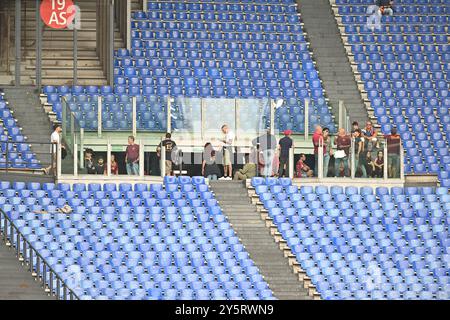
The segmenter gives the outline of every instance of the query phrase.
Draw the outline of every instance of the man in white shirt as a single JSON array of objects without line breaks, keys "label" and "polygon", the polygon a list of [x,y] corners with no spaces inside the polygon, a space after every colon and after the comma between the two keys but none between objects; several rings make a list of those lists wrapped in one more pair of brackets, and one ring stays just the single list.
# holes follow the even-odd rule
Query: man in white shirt
[{"label": "man in white shirt", "polygon": [[[61,142],[61,140],[60,135],[62,131],[62,127],[58,124],[59,125],[55,125],[53,133],[51,135],[50,140],[51,144],[52,144],[50,148],[51,156],[51,165],[43,170],[46,172],[44,173],[49,174],[50,170],[56,170],[57,152],[58,146]],[[64,148],[64,145],[60,147]]]},{"label": "man in white shirt", "polygon": [[224,173],[224,177],[220,179],[228,180],[232,180],[232,168],[233,144],[235,137],[234,135],[229,128],[228,125],[224,124],[221,128],[223,135],[221,141],[223,144],[223,159]]}]

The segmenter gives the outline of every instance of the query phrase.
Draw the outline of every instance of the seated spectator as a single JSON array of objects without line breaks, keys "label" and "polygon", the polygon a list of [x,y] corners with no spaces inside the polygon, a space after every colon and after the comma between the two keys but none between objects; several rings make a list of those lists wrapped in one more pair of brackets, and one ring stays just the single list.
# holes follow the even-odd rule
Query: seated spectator
[{"label": "seated spectator", "polygon": [[250,179],[256,176],[256,164],[252,158],[250,161],[250,158],[247,154],[245,157],[246,164],[243,167],[243,168],[236,171],[234,176],[234,180],[243,180]]},{"label": "seated spectator", "polygon": [[300,158],[296,165],[296,177],[299,178],[303,177],[304,178],[309,177],[313,177],[314,173],[310,168],[305,162],[306,161],[306,157],[304,153],[302,153],[301,155],[300,153]]},{"label": "seated spectator", "polygon": [[374,177],[383,178],[384,172],[384,160],[383,151],[378,151],[377,156],[377,157],[374,161]]},{"label": "seated spectator", "polygon": [[209,142],[205,144],[204,149],[202,167],[202,175],[212,181],[219,180],[217,179],[221,176],[221,172],[216,162],[216,152],[213,148],[211,144]]},{"label": "seated spectator", "polygon": [[113,154],[111,154],[111,174],[114,175],[118,175],[118,172],[119,170],[117,161],[115,159],[115,155]]},{"label": "seated spectator", "polygon": [[103,158],[99,158],[97,164],[95,166],[95,172],[96,174],[100,174],[102,175],[106,173],[107,169],[107,167],[104,162]]},{"label": "seated spectator", "polygon": [[372,158],[372,157],[370,152],[367,152],[366,157],[366,161],[365,165],[368,178],[369,177],[374,177],[375,171],[374,159],[373,161]]},{"label": "seated spectator", "polygon": [[366,122],[366,127],[362,130],[362,136],[364,137],[365,141],[365,150],[372,152],[373,151],[377,149],[378,149],[377,131],[373,126],[372,122],[370,120]]}]

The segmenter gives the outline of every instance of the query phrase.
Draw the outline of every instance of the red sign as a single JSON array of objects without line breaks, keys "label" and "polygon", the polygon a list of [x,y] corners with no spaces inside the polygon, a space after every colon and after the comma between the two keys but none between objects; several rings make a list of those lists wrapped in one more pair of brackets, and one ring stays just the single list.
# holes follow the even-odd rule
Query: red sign
[{"label": "red sign", "polygon": [[52,28],[59,29],[63,29],[72,23],[76,13],[76,10],[72,0],[43,0],[40,7],[40,14],[43,21],[46,25]]}]

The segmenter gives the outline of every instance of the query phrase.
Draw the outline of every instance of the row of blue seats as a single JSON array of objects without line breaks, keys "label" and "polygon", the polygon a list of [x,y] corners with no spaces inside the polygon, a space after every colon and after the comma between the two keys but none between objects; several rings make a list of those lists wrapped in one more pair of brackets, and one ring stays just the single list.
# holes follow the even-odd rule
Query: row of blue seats
[{"label": "row of blue seats", "polygon": [[[115,50],[115,56],[119,57],[126,57],[131,56],[140,57],[150,53],[154,56],[158,55],[160,51],[165,50],[183,49],[192,50],[201,49],[214,51],[233,50],[239,50],[248,51],[253,50],[259,52],[266,52],[269,54],[275,54],[291,52],[304,52],[308,51],[308,44],[300,42],[301,43],[277,43],[255,42],[247,41],[243,42],[227,41],[208,42],[206,41],[183,41],[179,40],[175,41],[161,40],[149,40],[147,41],[142,41],[144,48],[142,49],[133,49],[129,50],[122,48]],[[160,49],[157,52],[156,49]]]},{"label": "row of blue seats", "polygon": [[[203,177],[166,177],[163,184],[124,183],[120,184],[69,184],[5,182],[0,182],[0,192],[6,196],[0,198],[0,205],[8,214],[23,235],[64,281],[76,264],[80,280],[77,287],[68,285],[81,299],[176,299],[180,298],[199,299],[274,299],[271,291],[213,198]],[[71,215],[55,214],[38,214],[31,212],[36,208],[45,208],[51,212],[57,208],[43,197],[64,195],[70,197],[77,195],[83,196],[99,194],[100,207],[86,207],[74,201],[74,211]],[[184,206],[160,208],[153,203],[135,207],[140,201],[139,195],[149,196],[154,194],[179,196],[185,198],[203,195],[209,203],[197,207],[188,204]],[[128,195],[131,199],[114,207],[102,202],[106,194],[116,197]],[[41,205],[33,204],[32,197],[41,197]],[[27,199],[25,205],[17,204],[20,199]],[[10,198],[13,192],[19,196]],[[70,200],[58,197],[62,201]],[[42,265],[37,265],[43,272]],[[24,192],[30,194],[26,198]]]},{"label": "row of blue seats", "polygon": [[255,12],[242,13],[242,12],[235,13],[225,12],[216,13],[212,12],[187,12],[179,11],[175,12],[169,11],[162,12],[158,11],[151,11],[146,13],[141,11],[133,12],[132,19],[136,20],[181,21],[185,20],[188,21],[222,21],[235,22],[240,21],[274,23],[298,23],[301,21],[295,12],[283,13],[270,13],[258,14]]},{"label": "row of blue seats", "polygon": [[[449,221],[445,214],[450,204],[450,196],[447,188],[419,188],[415,187],[401,188],[342,187],[306,186],[298,187],[291,184],[289,180],[254,178],[252,184],[268,210],[271,218],[317,289],[325,299],[359,299],[363,298],[382,299],[394,296],[398,299],[446,299],[450,282],[448,267]],[[345,204],[349,198],[356,204],[359,200],[370,205],[370,209],[331,209],[333,201]],[[424,209],[417,209],[418,216],[409,207],[411,199],[416,206],[422,205]],[[296,200],[294,199],[313,196],[315,200]],[[398,206],[393,205],[398,200]],[[318,207],[321,203],[324,208]],[[289,207],[289,203],[295,207]]]},{"label": "row of blue seats", "polygon": [[[448,25],[449,20],[447,16],[437,15],[395,15],[393,16],[383,16],[381,22],[388,24],[395,24],[399,25],[403,24],[416,25],[424,25],[422,24],[433,25],[437,24],[444,25]],[[353,24],[362,24],[366,25],[368,21],[368,16],[364,14],[365,15],[346,15],[342,16],[342,22],[344,25]]]}]

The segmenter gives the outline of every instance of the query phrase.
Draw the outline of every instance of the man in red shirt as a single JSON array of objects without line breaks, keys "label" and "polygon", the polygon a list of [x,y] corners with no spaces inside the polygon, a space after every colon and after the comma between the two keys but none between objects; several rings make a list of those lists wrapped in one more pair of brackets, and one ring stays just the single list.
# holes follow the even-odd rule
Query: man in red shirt
[{"label": "man in red shirt", "polygon": [[314,176],[317,176],[318,172],[318,153],[319,145],[323,145],[323,153],[325,156],[326,152],[326,147],[324,146],[324,142],[322,132],[322,127],[318,124],[312,138],[314,148],[315,164],[314,172]]},{"label": "man in red shirt", "polygon": [[305,164],[306,158],[305,154],[303,152],[301,155],[300,153],[300,158],[297,163],[296,166],[296,177],[299,178],[304,178],[311,177],[313,176],[313,172],[309,167],[309,166]]},{"label": "man in red shirt", "polygon": [[344,168],[344,175],[348,177],[350,176],[349,171],[349,162],[348,160],[350,151],[351,143],[351,138],[346,132],[344,128],[340,128],[337,136],[334,141],[334,143],[337,147],[337,152],[334,153],[335,159],[335,176],[339,178],[340,166],[343,162]]},{"label": "man in red shirt", "polygon": [[400,170],[400,146],[401,140],[400,135],[397,134],[397,129],[392,127],[390,135],[384,135],[387,143],[388,157],[388,174],[389,178],[399,178]]},{"label": "man in red shirt", "polygon": [[135,144],[135,139],[133,136],[129,136],[128,139],[128,144],[126,150],[126,155],[125,159],[127,172],[128,175],[139,175],[139,145]]}]

